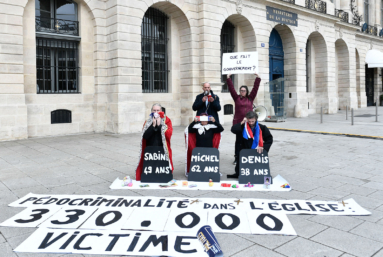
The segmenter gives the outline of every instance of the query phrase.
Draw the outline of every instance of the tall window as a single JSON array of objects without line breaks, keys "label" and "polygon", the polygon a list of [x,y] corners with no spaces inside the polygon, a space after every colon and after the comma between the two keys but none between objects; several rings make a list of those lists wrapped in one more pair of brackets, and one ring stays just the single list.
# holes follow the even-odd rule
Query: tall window
[{"label": "tall window", "polygon": [[141,29],[142,47],[141,45],[142,55],[142,93],[161,93],[168,92],[168,68],[167,45],[168,41],[167,30],[167,23],[168,17],[160,11],[154,8],[149,8],[143,18]]},{"label": "tall window", "polygon": [[310,92],[311,76],[311,44],[310,40],[307,40],[306,47],[306,92]]},{"label": "tall window", "polygon": [[365,23],[369,24],[369,0],[364,0],[364,19]]},{"label": "tall window", "polygon": [[[79,89],[78,76],[79,72],[78,59],[78,41],[73,41],[74,36],[78,36],[77,4],[70,0],[36,0],[35,10],[36,20],[36,65],[37,93],[78,93]],[[63,34],[59,36],[55,34]],[[56,39],[59,37],[62,39]]]},{"label": "tall window", "polygon": [[41,32],[55,33],[64,34],[74,35],[78,36],[79,34],[77,15],[77,3],[70,0],[35,0],[36,31]]},{"label": "tall window", "polygon": [[79,93],[78,82],[78,71],[79,67],[77,65],[78,55],[77,42],[62,40],[54,40],[39,38],[36,40],[37,48],[36,50],[37,54],[36,58],[37,70],[37,93]]},{"label": "tall window", "polygon": [[[234,30],[235,28],[233,24],[227,20],[226,20],[223,25],[221,32],[221,67],[222,65],[222,59],[223,53],[230,53],[234,52],[235,45],[234,44]],[[222,87],[222,92],[229,92],[228,87],[226,81],[227,76],[226,75],[222,75],[221,80],[224,84]],[[231,78],[234,84],[234,75],[232,75]]]}]

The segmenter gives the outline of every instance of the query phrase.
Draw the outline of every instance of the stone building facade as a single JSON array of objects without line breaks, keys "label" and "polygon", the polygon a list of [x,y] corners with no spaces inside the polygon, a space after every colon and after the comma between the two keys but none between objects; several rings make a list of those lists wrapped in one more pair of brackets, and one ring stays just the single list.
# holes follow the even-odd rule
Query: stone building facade
[{"label": "stone building facade", "polygon": [[[267,83],[277,72],[270,65],[273,55],[271,44],[278,44],[281,49],[283,66],[279,72],[289,83],[286,101],[288,116],[304,117],[318,112],[322,106],[325,113],[331,114],[349,106],[355,109],[375,104],[376,97],[382,94],[382,72],[380,68],[367,69],[365,61],[367,52],[372,49],[383,51],[382,25],[383,21],[383,2],[379,0],[284,0],[110,0],[13,0],[0,2],[0,140],[12,140],[34,137],[95,132],[128,133],[140,131],[153,103],[160,102],[164,107],[174,126],[186,125],[191,121],[194,114],[191,107],[196,96],[202,92],[201,83],[208,81],[221,100],[221,106],[233,104],[230,94],[225,91],[221,74],[222,36],[224,26],[232,38],[231,52],[257,51],[259,55],[259,71],[262,82],[255,104],[267,105],[263,94],[268,91]],[[287,25],[268,19],[266,7],[297,14],[296,25]],[[253,84],[254,75],[236,75],[234,81],[236,87]],[[149,23],[160,17],[166,17],[165,29],[151,23],[146,31],[142,28],[145,16]],[[225,115],[222,107],[221,121],[231,123],[232,115]],[[271,34],[278,40],[271,42]]]}]

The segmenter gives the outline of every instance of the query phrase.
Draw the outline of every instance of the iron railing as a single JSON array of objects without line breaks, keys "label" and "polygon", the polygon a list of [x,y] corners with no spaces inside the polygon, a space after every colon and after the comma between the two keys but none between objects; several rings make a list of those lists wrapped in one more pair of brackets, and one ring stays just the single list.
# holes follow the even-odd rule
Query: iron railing
[{"label": "iron railing", "polygon": [[365,22],[362,26],[361,31],[367,34],[368,34],[376,36],[378,35],[378,31],[377,27],[369,25],[366,23]]},{"label": "iron railing", "polygon": [[341,19],[341,21],[348,23],[349,23],[349,16],[348,12],[344,11],[340,9],[335,9],[335,16]]},{"label": "iron railing", "polygon": [[286,2],[293,4],[295,4],[295,0],[280,0]]},{"label": "iron railing", "polygon": [[318,12],[325,13],[326,15],[327,11],[327,7],[326,2],[319,0],[305,0],[305,6],[306,8],[314,10]]},{"label": "iron railing", "polygon": [[65,20],[60,19],[50,18],[41,17],[37,16],[35,20],[36,27],[36,31],[38,32],[42,32],[58,34],[64,34],[68,35],[79,36],[79,22],[77,21]]}]

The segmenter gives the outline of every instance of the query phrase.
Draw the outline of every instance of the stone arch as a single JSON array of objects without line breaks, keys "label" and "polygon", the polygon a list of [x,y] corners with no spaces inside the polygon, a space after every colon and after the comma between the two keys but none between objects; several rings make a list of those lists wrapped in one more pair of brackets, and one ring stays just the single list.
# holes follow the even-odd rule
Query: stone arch
[{"label": "stone arch", "polygon": [[309,82],[310,86],[308,94],[308,100],[311,110],[311,106],[315,106],[316,113],[320,113],[320,108],[323,107],[324,108],[324,112],[328,113],[329,108],[328,85],[328,55],[327,44],[322,34],[317,31],[314,31],[309,35],[307,43],[310,44],[311,55],[309,60],[306,60],[306,62],[310,62],[311,69],[310,70],[310,80]]},{"label": "stone arch", "polygon": [[335,43],[335,68],[336,66],[335,73],[335,80],[336,90],[338,97],[338,109],[344,109],[350,105],[350,94],[351,90],[350,85],[350,64],[349,51],[348,47],[346,43],[343,39],[338,39]]},{"label": "stone arch", "polygon": [[[172,3],[165,1],[161,1],[148,6],[147,8],[142,16],[143,17],[148,8],[154,8],[159,10],[168,16],[169,20],[168,21],[168,54],[169,80],[168,84],[169,88],[168,93],[161,94],[161,104],[166,107],[167,115],[172,118],[173,126],[190,124],[187,116],[192,116],[192,110],[190,110],[191,102],[189,101],[181,101],[181,99],[187,98],[192,88],[190,84],[193,78],[193,64],[192,47],[193,37],[191,27],[188,18],[181,8],[176,5],[176,3]],[[146,114],[149,114],[150,107],[153,103],[153,94],[147,93],[143,94],[145,104]]]},{"label": "stone arch", "polygon": [[[105,110],[105,103],[99,108],[97,100],[97,81],[96,76],[103,73],[97,70],[97,63],[105,60],[97,60],[101,55],[97,53],[101,47],[97,47],[97,40],[104,40],[103,35],[96,33],[96,19],[90,5],[93,1],[75,0],[78,6],[79,34],[81,38],[78,47],[78,58],[77,62],[79,67],[77,85],[80,89],[81,94],[53,94],[48,97],[44,94],[37,94],[36,75],[37,77],[36,64],[36,42],[35,19],[35,0],[25,1],[23,12],[23,31],[24,65],[25,75],[24,89],[27,105],[28,127],[28,132],[30,137],[93,132],[100,128],[99,131],[105,130],[106,118],[98,121],[96,117],[105,117],[107,116],[97,114],[97,110]],[[50,126],[50,111],[64,107],[67,109],[74,110],[72,124],[65,129],[61,126]]]}]

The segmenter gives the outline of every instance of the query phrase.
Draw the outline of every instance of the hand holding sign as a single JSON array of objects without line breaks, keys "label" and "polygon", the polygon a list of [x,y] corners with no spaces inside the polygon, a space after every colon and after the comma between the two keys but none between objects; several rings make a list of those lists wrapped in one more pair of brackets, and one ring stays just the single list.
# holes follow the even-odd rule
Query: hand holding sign
[{"label": "hand holding sign", "polygon": [[224,53],[222,59],[222,74],[249,74],[258,73],[258,52],[238,52],[236,53]]}]

